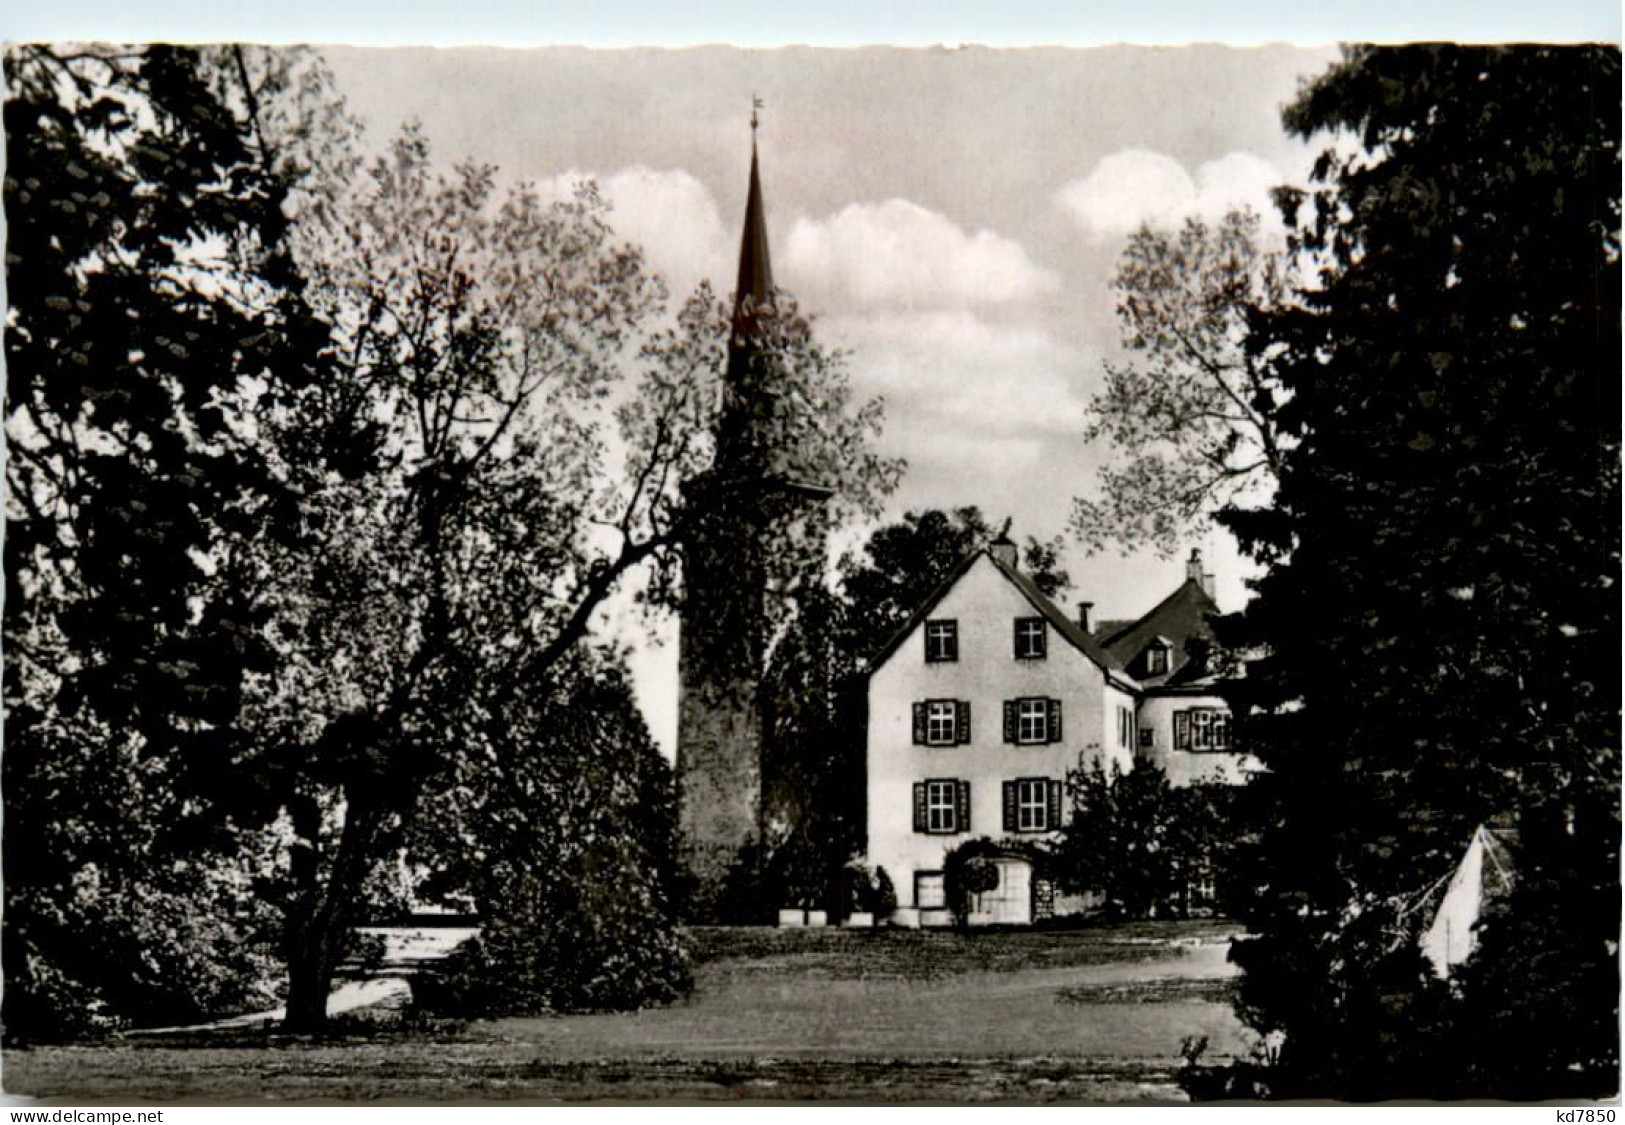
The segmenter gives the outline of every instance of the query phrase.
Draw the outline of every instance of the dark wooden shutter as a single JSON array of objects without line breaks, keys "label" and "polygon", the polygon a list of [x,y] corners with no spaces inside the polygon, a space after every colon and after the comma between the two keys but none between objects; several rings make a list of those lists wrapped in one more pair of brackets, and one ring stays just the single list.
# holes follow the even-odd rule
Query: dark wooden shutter
[{"label": "dark wooden shutter", "polygon": [[966,781],[957,781],[955,816],[955,831],[960,833],[970,831],[970,783]]},{"label": "dark wooden shutter", "polygon": [[924,745],[927,741],[927,704],[923,702],[914,702],[913,707],[913,731],[912,740],[914,745]]},{"label": "dark wooden shutter", "polygon": [[913,831],[918,832],[926,832],[928,828],[928,820],[926,790],[926,784],[922,782],[913,784]]},{"label": "dark wooden shutter", "polygon": [[1014,744],[1017,740],[1017,702],[1007,699],[1003,704],[1003,741],[1008,744]]},{"label": "dark wooden shutter", "polygon": [[1013,624],[1013,654],[1015,658],[1019,659],[1024,657],[1022,642],[1022,634],[1023,618],[1015,618]]},{"label": "dark wooden shutter", "polygon": [[1189,749],[1191,744],[1190,723],[1190,713],[1187,709],[1173,712],[1173,742],[1176,749]]},{"label": "dark wooden shutter", "polygon": [[1050,830],[1058,830],[1061,825],[1061,809],[1063,782],[1056,780],[1050,780],[1047,784],[1047,794],[1046,827]]},{"label": "dark wooden shutter", "polygon": [[1007,832],[1013,832],[1018,830],[1019,821],[1018,814],[1018,782],[1006,780],[1003,784],[1003,830]]},{"label": "dark wooden shutter", "polygon": [[956,744],[968,744],[971,740],[971,734],[970,701],[956,701]]},{"label": "dark wooden shutter", "polygon": [[1060,699],[1049,699],[1048,704],[1048,741],[1054,743],[1062,741],[1062,704]]}]

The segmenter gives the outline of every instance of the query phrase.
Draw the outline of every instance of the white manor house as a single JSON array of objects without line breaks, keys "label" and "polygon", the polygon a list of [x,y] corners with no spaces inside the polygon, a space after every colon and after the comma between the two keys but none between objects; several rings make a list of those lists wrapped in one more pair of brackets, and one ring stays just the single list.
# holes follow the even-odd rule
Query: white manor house
[{"label": "white manor house", "polygon": [[[1068,772],[1096,760],[1127,772],[1143,761],[1159,764],[1177,786],[1199,781],[1243,782],[1256,764],[1229,744],[1229,714],[1207,665],[1210,616],[1219,612],[1198,552],[1192,552],[1185,581],[1157,606],[1135,621],[1107,623],[1091,634],[1086,602],[1075,619],[1063,612],[1018,568],[1015,544],[1002,538],[966,558],[876,657],[869,676],[866,762],[867,860],[893,878],[900,906],[894,922],[948,925],[943,859],[952,848],[973,838],[1042,840],[1057,831],[1071,810],[1064,786]],[[1056,910],[1054,889],[1033,878],[1030,862],[1013,850],[997,858],[998,887],[981,895],[970,921],[1023,926]]]}]

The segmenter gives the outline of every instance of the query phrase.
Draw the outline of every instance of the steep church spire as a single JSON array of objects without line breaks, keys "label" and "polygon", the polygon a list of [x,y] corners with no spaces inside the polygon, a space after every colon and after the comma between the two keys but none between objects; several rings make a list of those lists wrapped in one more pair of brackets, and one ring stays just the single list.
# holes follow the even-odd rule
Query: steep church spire
[{"label": "steep church spire", "polygon": [[723,480],[760,480],[766,472],[767,453],[757,429],[773,395],[769,366],[764,357],[763,339],[765,323],[773,314],[774,290],[756,139],[762,102],[753,97],[751,164],[725,370],[726,405],[718,432],[718,477]]},{"label": "steep church spire", "polygon": [[757,113],[763,103],[753,98],[752,127],[752,155],[735,298],[734,326],[737,331],[754,318],[753,313],[769,304],[772,298],[773,284],[768,240],[760,179],[756,137],[759,120]]}]

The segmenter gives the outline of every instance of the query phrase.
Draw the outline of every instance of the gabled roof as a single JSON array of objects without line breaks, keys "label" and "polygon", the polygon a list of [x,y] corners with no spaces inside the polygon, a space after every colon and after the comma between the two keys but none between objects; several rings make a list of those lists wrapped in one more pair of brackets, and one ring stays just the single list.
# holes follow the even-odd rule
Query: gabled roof
[{"label": "gabled roof", "polygon": [[921,624],[935,607],[967,572],[984,551],[978,550],[966,555],[946,576],[905,622],[867,662],[867,671],[871,674],[887,661],[893,655],[915,628]]},{"label": "gabled roof", "polygon": [[1160,639],[1171,643],[1173,650],[1168,673],[1160,676],[1140,676],[1141,686],[1152,687],[1194,682],[1206,678],[1207,670],[1189,666],[1188,644],[1194,637],[1210,642],[1214,639],[1209,618],[1220,613],[1218,605],[1197,580],[1188,579],[1171,594],[1141,618],[1103,636],[1102,645],[1125,665],[1132,663],[1152,641]]},{"label": "gabled roof", "polygon": [[1001,562],[997,556],[988,551],[988,557],[999,571],[1020,590],[1030,603],[1048,620],[1052,627],[1081,652],[1107,671],[1118,673],[1121,678],[1126,678],[1124,663],[1109,649],[1098,642],[1062,611],[1042,592],[1031,578],[1014,567]]},{"label": "gabled roof", "polygon": [[868,663],[868,670],[871,674],[884,664],[980,558],[985,557],[1023,596],[1036,611],[1047,620],[1059,635],[1112,677],[1131,689],[1137,686],[1125,671],[1121,660],[1085,632],[1050,600],[1029,577],[1013,566],[1006,565],[988,548],[980,548],[962,559],[932,593]]}]

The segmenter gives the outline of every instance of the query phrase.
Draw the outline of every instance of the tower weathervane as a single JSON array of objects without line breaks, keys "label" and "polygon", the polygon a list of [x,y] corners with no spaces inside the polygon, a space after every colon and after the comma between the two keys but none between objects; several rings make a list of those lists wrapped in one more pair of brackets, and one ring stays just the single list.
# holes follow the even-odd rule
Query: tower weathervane
[{"label": "tower weathervane", "polygon": [[750,125],[754,135],[759,125],[759,111],[765,107],[765,104],[761,98],[753,94],[752,97],[752,111],[750,121]]}]

